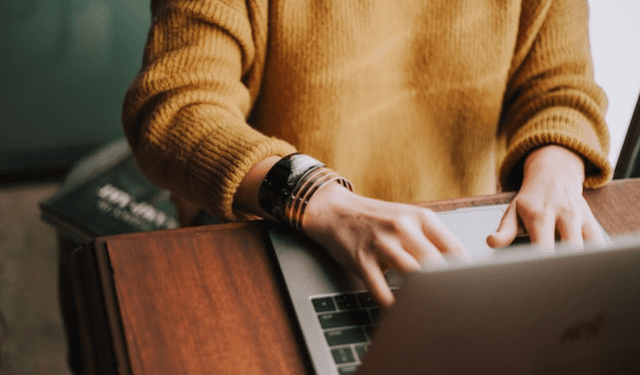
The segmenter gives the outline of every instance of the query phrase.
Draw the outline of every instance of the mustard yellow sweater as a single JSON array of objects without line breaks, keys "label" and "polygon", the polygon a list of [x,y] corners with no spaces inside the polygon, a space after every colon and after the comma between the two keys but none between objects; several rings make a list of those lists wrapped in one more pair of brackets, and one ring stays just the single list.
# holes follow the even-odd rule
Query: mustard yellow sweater
[{"label": "mustard yellow sweater", "polygon": [[587,162],[586,188],[599,186],[609,179],[612,171],[607,159],[609,136],[603,119],[607,98],[594,82],[588,40],[588,12],[586,0],[402,0],[270,0],[167,0],[153,4],[153,23],[145,50],[143,67],[128,90],[123,111],[124,129],[141,167],[153,181],[202,206],[220,218],[233,221],[243,216],[233,208],[233,196],[243,177],[255,163],[271,155],[284,155],[297,151],[312,155],[351,180],[358,194],[392,201],[411,202],[494,193],[498,187],[515,190],[521,182],[523,158],[534,148],[551,143],[563,145],[582,154]]}]

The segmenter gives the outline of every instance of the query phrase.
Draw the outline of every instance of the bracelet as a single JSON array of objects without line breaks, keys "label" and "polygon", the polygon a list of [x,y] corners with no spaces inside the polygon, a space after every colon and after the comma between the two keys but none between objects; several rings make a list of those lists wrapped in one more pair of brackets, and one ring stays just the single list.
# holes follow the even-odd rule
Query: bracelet
[{"label": "bracelet", "polygon": [[328,183],[335,181],[351,191],[354,191],[351,182],[312,157],[304,154],[294,153],[283,158],[270,169],[261,185],[258,196],[258,202],[260,207],[279,221],[286,223],[300,231],[305,211],[309,201],[315,192]]},{"label": "bracelet", "polygon": [[298,182],[304,175],[313,170],[325,166],[312,157],[302,154],[291,154],[281,159],[270,169],[260,187],[258,197],[258,204],[263,210],[282,222],[286,222],[284,210],[287,201],[293,190]]},{"label": "bracelet", "polygon": [[335,181],[352,191],[351,183],[334,171],[326,167],[322,167],[310,173],[307,178],[303,179],[293,192],[290,197],[285,208],[285,216],[289,225],[297,230],[301,229],[302,220],[308,203],[314,193],[331,181]]}]

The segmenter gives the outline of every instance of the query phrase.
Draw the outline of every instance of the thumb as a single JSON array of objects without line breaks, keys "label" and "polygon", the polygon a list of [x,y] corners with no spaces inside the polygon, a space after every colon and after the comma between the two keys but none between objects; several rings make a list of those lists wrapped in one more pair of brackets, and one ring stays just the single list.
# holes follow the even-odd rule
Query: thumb
[{"label": "thumb", "polygon": [[486,241],[489,246],[493,248],[501,248],[510,245],[516,237],[518,232],[518,220],[515,202],[512,201],[505,212],[502,218],[499,226],[495,232],[487,237]]}]

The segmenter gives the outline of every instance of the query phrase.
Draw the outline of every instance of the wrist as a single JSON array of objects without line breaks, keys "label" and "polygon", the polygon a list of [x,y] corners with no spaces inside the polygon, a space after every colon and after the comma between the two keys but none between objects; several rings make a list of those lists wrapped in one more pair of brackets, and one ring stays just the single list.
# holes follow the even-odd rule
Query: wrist
[{"label": "wrist", "polygon": [[260,187],[258,194],[258,203],[261,209],[279,221],[286,223],[298,230],[302,230],[302,222],[309,202],[316,193],[334,182],[349,190],[352,190],[351,183],[346,179],[317,160],[307,155],[295,153],[287,156],[279,160],[267,173]]},{"label": "wrist", "polygon": [[557,145],[548,145],[539,148],[531,152],[527,157],[524,163],[524,180],[534,177],[539,177],[547,175],[551,178],[561,177],[581,186],[584,182],[585,178],[585,164],[583,158],[573,151],[565,147]]},{"label": "wrist", "polygon": [[351,191],[336,183],[329,183],[319,189],[309,201],[304,215],[301,222],[302,226],[302,231],[307,234],[311,234],[344,219],[340,213],[344,211],[350,211],[349,207],[353,202],[354,197],[359,197]]}]

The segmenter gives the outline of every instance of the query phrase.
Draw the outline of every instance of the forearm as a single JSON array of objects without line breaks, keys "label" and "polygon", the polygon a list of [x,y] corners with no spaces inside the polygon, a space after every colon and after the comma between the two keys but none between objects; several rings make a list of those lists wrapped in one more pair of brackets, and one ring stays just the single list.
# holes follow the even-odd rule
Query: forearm
[{"label": "forearm", "polygon": [[286,155],[295,151],[294,147],[280,140],[265,136],[247,123],[246,119],[260,87],[258,80],[250,77],[263,69],[252,59],[265,48],[253,39],[254,24],[239,21],[246,12],[238,11],[248,5],[243,1],[237,1],[232,4],[208,1],[196,2],[166,1],[157,9],[146,46],[143,67],[130,86],[125,99],[122,119],[125,132],[142,170],[153,182],[198,205],[222,220],[241,220],[243,216],[232,209],[236,188],[251,166],[271,155]]}]

